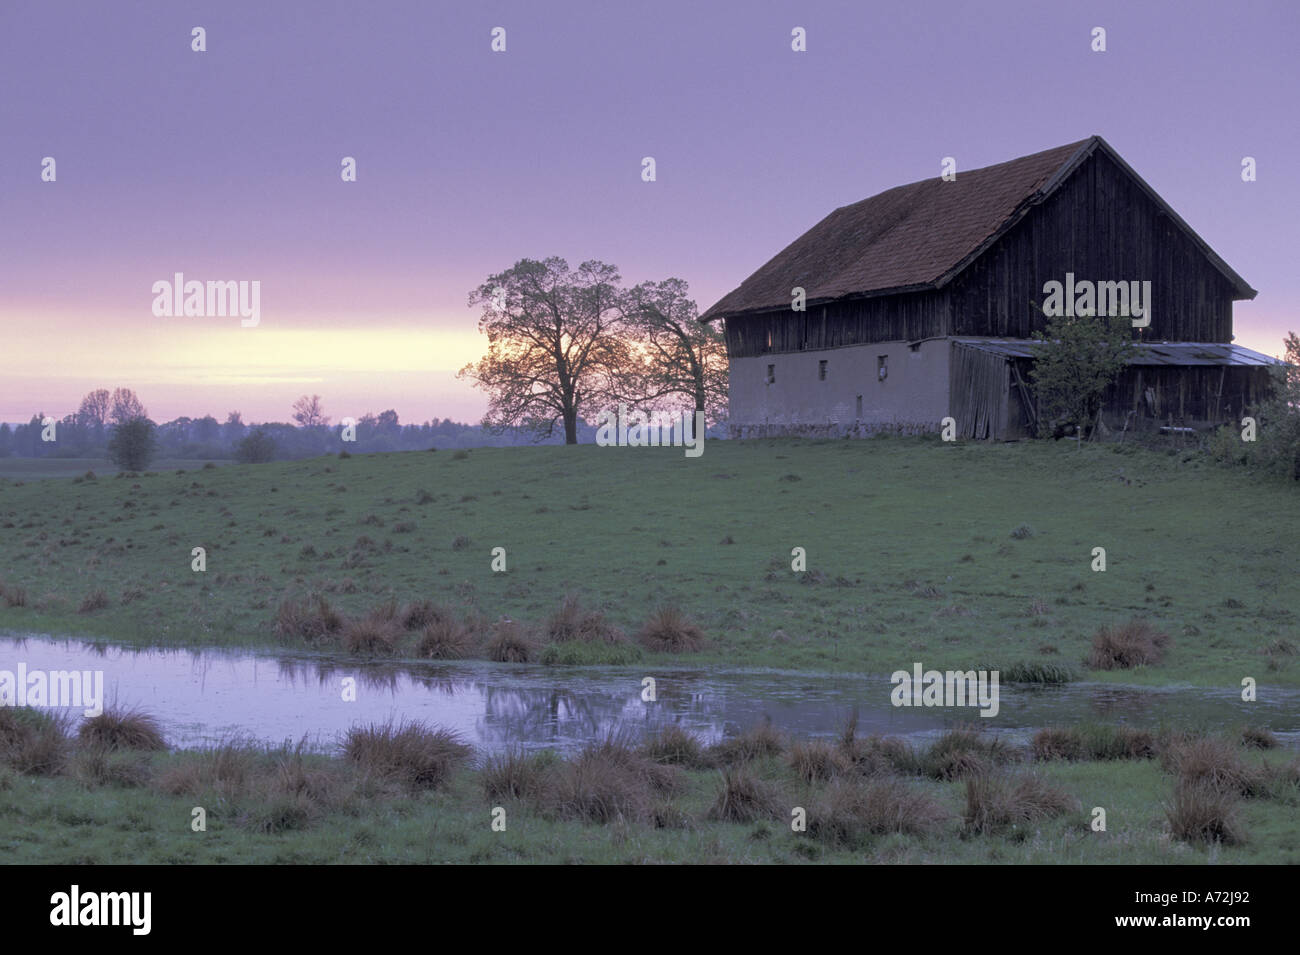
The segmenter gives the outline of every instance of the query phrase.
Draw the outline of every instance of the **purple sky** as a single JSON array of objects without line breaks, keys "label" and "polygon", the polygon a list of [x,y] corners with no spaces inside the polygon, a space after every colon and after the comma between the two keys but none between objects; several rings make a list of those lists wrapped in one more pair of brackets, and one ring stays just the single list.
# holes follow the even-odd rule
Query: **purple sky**
[{"label": "purple sky", "polygon": [[[403,420],[478,419],[486,401],[453,373],[484,350],[466,295],[489,275],[524,257],[602,258],[619,266],[627,283],[679,275],[704,309],[833,208],[899,184],[937,175],[943,155],[967,170],[1100,133],[1256,289],[1257,301],[1236,306],[1237,342],[1276,355],[1287,329],[1300,329],[1300,179],[1289,164],[1299,154],[1300,3],[792,2],[517,3],[83,2],[0,0],[0,421],[70,412],[90,387],[133,386],[156,420],[241,409],[246,420],[287,419],[296,395],[318,392],[335,418],[395,407]],[[179,271],[194,279],[260,280],[261,325],[242,329],[237,318],[155,318],[151,285]],[[358,182],[340,181],[341,157],[357,157]],[[191,27],[207,28],[207,53],[190,51]],[[808,53],[790,51],[792,27],[807,28]],[[1257,158],[1259,181],[1241,182],[1242,156]],[[507,28],[507,52],[489,51],[492,27]],[[39,181],[43,156],[57,159],[57,183]],[[1090,51],[1092,27],[1106,27],[1108,52]],[[656,157],[658,181],[641,181],[641,157]]]}]

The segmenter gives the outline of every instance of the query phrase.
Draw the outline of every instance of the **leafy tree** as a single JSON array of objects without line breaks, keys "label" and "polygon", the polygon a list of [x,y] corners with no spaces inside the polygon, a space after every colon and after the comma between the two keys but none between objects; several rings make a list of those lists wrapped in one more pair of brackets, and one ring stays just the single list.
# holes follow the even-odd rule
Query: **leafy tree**
[{"label": "leafy tree", "polygon": [[245,436],[246,426],[239,411],[230,411],[222,428],[224,440],[232,446]]},{"label": "leafy tree", "polygon": [[529,429],[537,438],[550,437],[557,425],[562,426],[566,444],[577,444],[578,419],[586,407],[609,397],[613,380],[627,365],[628,348],[616,335],[621,317],[618,269],[598,261],[583,262],[575,272],[563,258],[552,257],[542,261],[523,259],[507,270],[491,276],[468,297],[470,305],[483,305],[478,329],[488,337],[488,352],[483,358],[462,368],[457,377],[470,380],[489,395],[489,408],[483,424],[498,435],[513,425]]},{"label": "leafy tree", "polygon": [[1273,390],[1272,397],[1255,410],[1258,421],[1257,439],[1251,455],[1256,464],[1272,472],[1300,482],[1300,339],[1295,332],[1288,332],[1284,342],[1286,364],[1272,369]]},{"label": "leafy tree", "polygon": [[623,306],[627,334],[631,337],[633,350],[632,364],[623,380],[627,400],[654,404],[666,397],[684,397],[712,423],[725,418],[727,407],[727,358],[723,334],[711,325],[698,322],[698,307],[689,296],[688,283],[676,277],[659,282],[644,282],[627,291]]},{"label": "leafy tree", "polygon": [[1080,432],[1099,415],[1104,395],[1126,365],[1132,348],[1132,320],[1128,315],[1100,316],[1086,314],[1073,316],[1049,316],[1044,332],[1034,335],[1043,344],[1035,349],[1034,364],[1030,374],[1035,386],[1038,404],[1046,422],[1073,423]]},{"label": "leafy tree", "polygon": [[323,412],[323,406],[319,395],[305,396],[299,398],[293,405],[294,412],[292,417],[302,428],[327,427],[330,419]]},{"label": "leafy tree", "polygon": [[275,441],[260,428],[256,428],[237,444],[235,452],[236,460],[242,463],[265,463],[274,459],[276,446]]},{"label": "leafy tree", "polygon": [[144,416],[117,423],[113,429],[108,445],[109,458],[122,469],[130,471],[143,471],[153,459],[156,448],[154,432],[154,423]]},{"label": "leafy tree", "polygon": [[101,434],[108,422],[111,405],[111,399],[110,392],[106,389],[97,389],[86,394],[82,400],[76,416],[83,427],[93,429],[97,434]]},{"label": "leafy tree", "polygon": [[193,431],[195,440],[202,442],[214,442],[220,440],[221,426],[214,417],[206,415],[193,421]]},{"label": "leafy tree", "polygon": [[114,425],[121,425],[127,422],[147,417],[147,411],[133,391],[126,388],[118,388],[112,393],[109,416]]}]

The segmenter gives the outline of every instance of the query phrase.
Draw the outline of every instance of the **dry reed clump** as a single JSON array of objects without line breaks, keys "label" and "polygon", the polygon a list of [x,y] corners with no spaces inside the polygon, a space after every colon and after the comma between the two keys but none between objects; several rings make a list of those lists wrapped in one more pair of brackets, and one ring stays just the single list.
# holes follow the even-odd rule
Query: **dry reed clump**
[{"label": "dry reed clump", "polygon": [[1080,804],[1065,790],[1032,773],[1024,773],[1008,775],[979,773],[966,780],[966,804],[963,818],[966,832],[988,834],[1016,828],[1077,810]]},{"label": "dry reed clump", "polygon": [[617,766],[639,778],[653,792],[664,796],[678,792],[685,787],[685,777],[682,769],[675,765],[660,763],[648,758],[636,744],[631,736],[613,730],[602,739],[587,744],[580,757],[601,761]]},{"label": "dry reed clump", "polygon": [[285,746],[266,754],[256,765],[258,771],[251,782],[249,798],[244,801],[235,821],[242,828],[261,833],[271,833],[307,828],[329,812],[357,813],[359,788],[356,778],[333,760],[307,752],[304,742],[293,746]]},{"label": "dry reed clump", "polygon": [[368,615],[373,619],[381,621],[394,626],[400,626],[401,618],[404,611],[399,605],[396,597],[390,595],[386,600],[372,608]]},{"label": "dry reed clump", "polygon": [[933,796],[897,777],[886,776],[865,779],[837,778],[815,797],[808,811],[807,830],[812,837],[838,846],[859,847],[872,835],[898,832],[913,835],[923,835],[933,832],[947,820],[949,814]]},{"label": "dry reed clump", "polygon": [[1241,845],[1247,840],[1247,833],[1240,819],[1238,801],[1234,794],[1204,782],[1191,781],[1180,778],[1175,784],[1173,799],[1164,809],[1173,837],[1191,843],[1218,843],[1226,845]]},{"label": "dry reed clump", "polygon": [[544,632],[545,637],[554,642],[576,641],[597,643],[618,644],[626,642],[627,638],[621,629],[609,623],[602,612],[585,609],[576,594],[569,593],[565,595],[560,604],[547,621]]},{"label": "dry reed clump", "polygon": [[662,727],[642,743],[641,752],[649,759],[657,763],[688,766],[698,766],[702,764],[702,748],[700,740],[693,734],[674,724],[669,724]]},{"label": "dry reed clump", "polygon": [[922,774],[921,756],[910,746],[901,740],[877,736],[861,737],[857,735],[858,714],[855,709],[849,716],[838,740],[839,750],[860,775],[886,774],[895,772],[913,775]]},{"label": "dry reed clump", "polygon": [[1045,727],[1032,737],[1030,748],[1032,757],[1039,761],[1080,761],[1084,760],[1103,761],[1123,759],[1150,759],[1157,755],[1159,748],[1157,737],[1153,732],[1129,727],[1097,725],[1078,727]]},{"label": "dry reed clump", "polygon": [[1247,748],[1264,750],[1277,748],[1280,744],[1278,738],[1266,728],[1253,726],[1247,726],[1242,729],[1240,734],[1241,744]]},{"label": "dry reed clump", "polygon": [[345,618],[333,608],[326,597],[318,595],[303,601],[289,599],[282,602],[277,611],[275,621],[275,633],[282,638],[297,638],[312,644],[333,639],[341,632],[345,624]]},{"label": "dry reed clump", "polygon": [[533,660],[537,652],[537,644],[525,627],[518,622],[503,617],[493,626],[491,635],[485,644],[485,652],[489,659],[496,662],[519,663],[527,663]]},{"label": "dry reed clump", "polygon": [[81,744],[110,750],[125,750],[159,751],[167,748],[158,719],[149,714],[137,709],[115,706],[109,707],[97,716],[86,718],[79,727],[78,738]]},{"label": "dry reed clump", "polygon": [[472,751],[455,732],[429,726],[421,722],[390,722],[351,728],[344,737],[343,756],[373,776],[394,781],[413,789],[431,789],[442,785],[456,769],[467,760]]},{"label": "dry reed clump", "polygon": [[83,599],[78,608],[78,612],[84,614],[96,612],[109,607],[110,603],[109,599],[106,594],[102,589],[97,589],[87,594]]},{"label": "dry reed clump", "polygon": [[580,758],[559,768],[546,790],[543,813],[550,817],[602,824],[623,820],[634,821],[645,819],[650,811],[649,795],[642,781],[620,768],[599,760]]},{"label": "dry reed clump", "polygon": [[480,779],[484,794],[489,800],[504,799],[517,799],[536,802],[541,800],[560,761],[551,750],[531,754],[518,747],[512,747],[503,752],[485,757],[480,772]]},{"label": "dry reed clump", "polygon": [[24,588],[0,582],[0,599],[2,599],[6,607],[25,607],[27,604],[27,594]]},{"label": "dry reed clump", "polygon": [[466,624],[449,615],[437,615],[423,627],[416,649],[417,655],[424,658],[442,660],[451,660],[462,659],[472,656],[475,651],[477,642],[475,634]]},{"label": "dry reed clump", "polygon": [[99,746],[90,746],[75,749],[67,761],[66,770],[70,776],[87,788],[109,785],[127,788],[138,788],[148,785],[152,772],[148,757],[140,752],[115,751]]},{"label": "dry reed clump", "polygon": [[451,618],[451,612],[426,599],[421,601],[413,602],[406,605],[401,612],[401,624],[404,630],[411,631],[422,630],[435,622]]},{"label": "dry reed clump", "polygon": [[65,766],[69,753],[69,735],[71,719],[60,713],[47,713],[28,707],[7,706],[0,706],[0,763],[22,774],[47,776],[59,773]]},{"label": "dry reed clump", "polygon": [[152,788],[174,795],[206,796],[211,793],[229,806],[230,817],[236,826],[260,833],[272,833],[306,828],[329,811],[357,812],[358,781],[350,771],[327,757],[307,754],[302,743],[268,751],[249,741],[234,740],[204,751],[179,753],[176,762],[155,775]]},{"label": "dry reed clump", "polygon": [[393,618],[384,616],[380,613],[346,622],[342,632],[342,646],[350,654],[366,656],[392,656],[397,652],[399,635]]},{"label": "dry reed clump", "polygon": [[765,718],[763,722],[754,726],[737,736],[725,739],[708,748],[705,754],[706,761],[712,766],[725,766],[780,755],[785,751],[784,741],[778,731],[772,726],[770,718]]},{"label": "dry reed clump", "polygon": [[666,605],[658,608],[636,634],[636,640],[651,651],[672,653],[697,652],[704,646],[705,640],[702,630],[675,605]]},{"label": "dry reed clump", "polygon": [[255,744],[245,740],[229,740],[207,749],[178,754],[177,762],[165,768],[154,777],[153,786],[160,791],[173,795],[197,795],[209,791],[215,791],[226,798],[231,798],[245,789],[254,774],[261,752]]},{"label": "dry reed clump", "polygon": [[944,733],[921,755],[919,768],[923,774],[939,780],[948,781],[986,773],[995,766],[1014,761],[1016,753],[999,738],[987,736],[977,729],[958,727]]},{"label": "dry reed clump", "polygon": [[873,736],[843,740],[837,745],[859,775],[880,775],[894,773],[906,775],[923,775],[923,753],[919,753],[905,742],[896,738]]},{"label": "dry reed clump", "polygon": [[543,813],[551,817],[600,823],[650,821],[657,806],[662,809],[662,797],[678,791],[685,785],[682,771],[677,767],[654,762],[637,751],[627,737],[614,733],[601,740],[591,742],[573,759],[558,766],[547,776],[541,801]]},{"label": "dry reed clump", "polygon": [[1085,759],[1085,748],[1082,734],[1075,728],[1045,727],[1033,736],[1031,742],[1031,753],[1034,759],[1042,761],[1054,761],[1058,760],[1075,761]]},{"label": "dry reed clump", "polygon": [[1227,740],[1216,737],[1202,737],[1173,745],[1162,755],[1162,763],[1165,769],[1175,774],[1181,783],[1206,786],[1228,794],[1255,797],[1268,795],[1270,776],[1265,766],[1247,764],[1235,746]]},{"label": "dry reed clump", "polygon": [[799,741],[792,745],[788,754],[789,765],[798,777],[808,783],[830,780],[856,770],[855,763],[839,745],[822,740]]},{"label": "dry reed clump", "polygon": [[716,821],[747,823],[761,819],[770,820],[783,817],[788,809],[788,801],[775,784],[761,778],[747,765],[726,766],[720,770],[721,784],[716,798],[708,814],[709,818]]},{"label": "dry reed clump", "polygon": [[1171,637],[1145,620],[1134,618],[1126,623],[1114,626],[1103,626],[1094,637],[1087,662],[1089,667],[1103,670],[1126,669],[1138,666],[1159,664],[1172,644]]}]

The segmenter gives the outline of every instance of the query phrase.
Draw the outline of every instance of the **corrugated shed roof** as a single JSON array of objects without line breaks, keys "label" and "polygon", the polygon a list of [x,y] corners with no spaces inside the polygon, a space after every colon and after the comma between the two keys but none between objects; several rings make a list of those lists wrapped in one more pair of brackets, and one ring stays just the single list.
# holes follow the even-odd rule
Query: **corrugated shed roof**
[{"label": "corrugated shed roof", "polygon": [[[1171,365],[1181,366],[1196,365],[1258,366],[1279,365],[1284,362],[1236,344],[1173,342],[1135,344],[1133,354],[1128,363],[1142,366]],[[953,338],[954,343],[980,351],[1001,355],[1006,358],[1032,358],[1034,347],[1040,347],[1037,343],[1022,339]]]},{"label": "corrugated shed roof", "polygon": [[952,182],[937,177],[890,189],[854,204],[836,209],[771,259],[702,315],[701,322],[750,311],[790,307],[793,287],[804,287],[808,303],[829,301],[850,295],[905,291],[939,287],[949,281],[1022,216],[1031,205],[1046,198],[1086,158],[1101,147],[1158,203],[1235,285],[1241,298],[1253,298],[1255,293],[1098,135],[1084,140],[984,168],[960,172]]}]

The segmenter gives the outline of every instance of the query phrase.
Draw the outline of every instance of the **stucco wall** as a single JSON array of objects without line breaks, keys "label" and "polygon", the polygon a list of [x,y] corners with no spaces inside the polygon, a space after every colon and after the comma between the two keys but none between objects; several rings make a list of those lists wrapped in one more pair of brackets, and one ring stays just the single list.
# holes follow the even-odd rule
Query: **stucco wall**
[{"label": "stucco wall", "polygon": [[[827,435],[868,434],[884,430],[912,433],[938,431],[948,408],[950,342],[946,338],[923,341],[914,350],[905,342],[887,342],[825,350],[761,355],[729,360],[730,433],[736,437],[754,437],[769,434]],[[878,356],[885,356],[888,373],[884,380],[878,379]],[[774,366],[775,382],[767,383],[767,366]],[[819,378],[820,361],[827,361],[825,381]],[[857,410],[861,395],[861,415]]]}]

